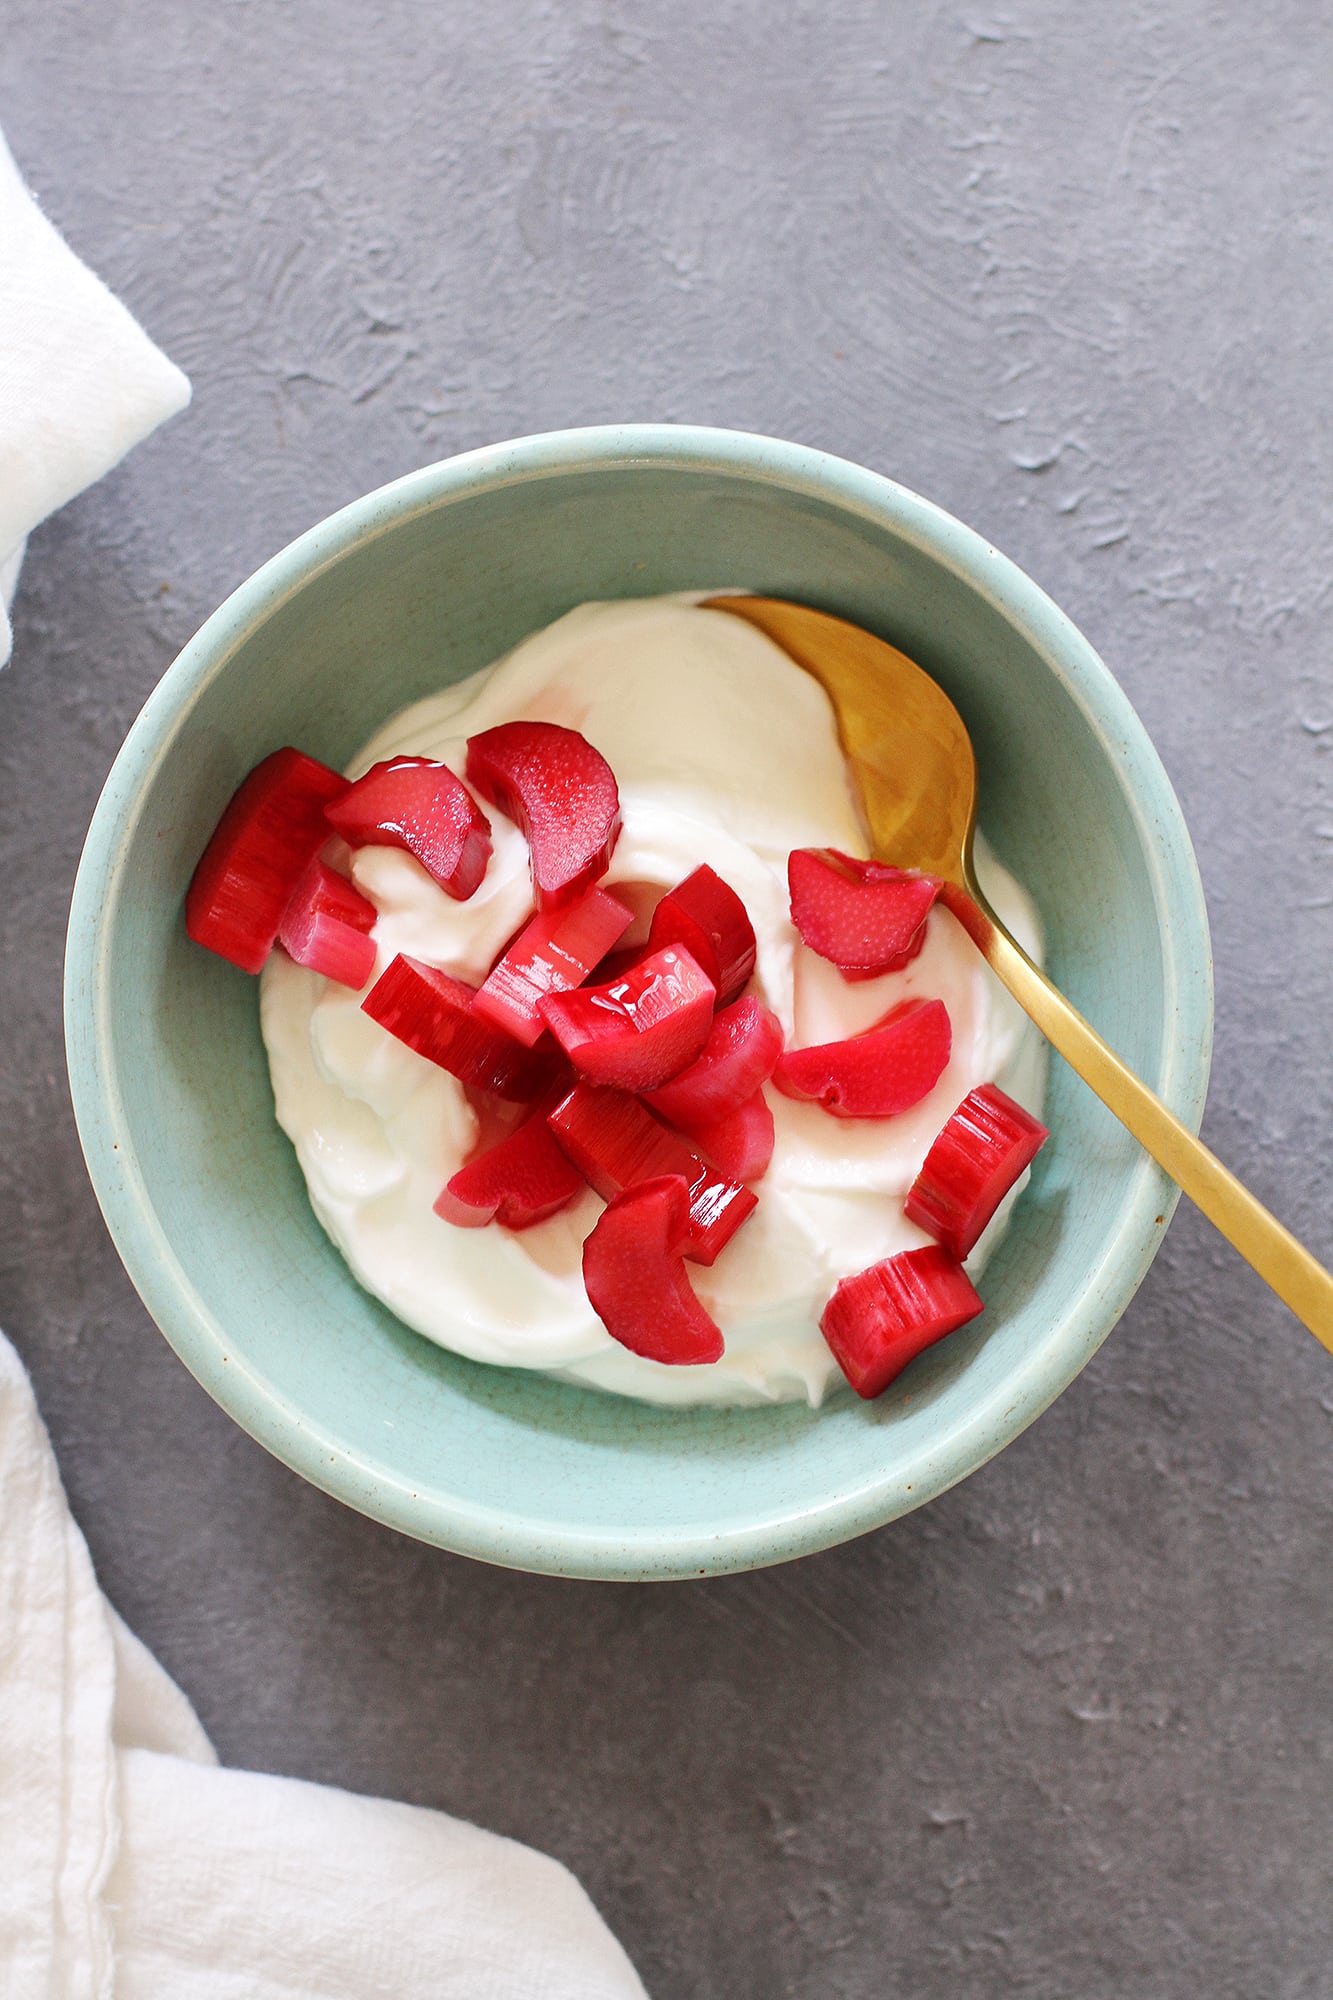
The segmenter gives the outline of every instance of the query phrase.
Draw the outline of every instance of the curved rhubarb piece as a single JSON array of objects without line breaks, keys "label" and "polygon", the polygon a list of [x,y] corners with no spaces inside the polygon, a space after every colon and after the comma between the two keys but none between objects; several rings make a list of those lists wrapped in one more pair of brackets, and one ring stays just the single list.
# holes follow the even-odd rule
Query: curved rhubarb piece
[{"label": "curved rhubarb piece", "polygon": [[839,1283],[820,1320],[821,1332],[856,1394],[868,1399],[878,1396],[919,1352],[975,1317],[984,1307],[961,1265],[937,1244],[897,1254]]},{"label": "curved rhubarb piece", "polygon": [[469,785],[518,825],[529,842],[536,903],[540,910],[555,908],[578,898],[606,872],[622,824],[616,779],[604,757],[576,731],[546,722],[516,721],[485,731],[469,740],[465,770]]},{"label": "curved rhubarb piece", "polygon": [[841,1041],[784,1052],[771,1078],[776,1088],[789,1098],[816,1101],[833,1116],[848,1118],[890,1117],[910,1108],[929,1093],[947,1066],[951,1050],[951,1026],[945,1003],[937,999],[902,1001],[866,1032]]},{"label": "curved rhubarb piece", "polygon": [[400,757],[377,763],[328,809],[329,824],[354,848],[367,845],[397,846],[411,853],[451,897],[461,901],[469,899],[482,881],[492,850],[489,824],[464,785],[444,763],[420,757]]},{"label": "curved rhubarb piece", "polygon": [[594,887],[576,903],[536,914],[503,953],[476,994],[476,1011],[528,1046],[532,1046],[546,1029],[538,1007],[544,995],[578,988],[592,969],[604,958],[632,921],[632,912],[614,896]]},{"label": "curved rhubarb piece", "polygon": [[612,1337],[629,1350],[646,1359],[669,1365],[702,1365],[716,1362],[725,1351],[721,1331],[693,1292],[680,1252],[689,1220],[689,1194],[683,1177],[669,1175],[644,1182],[611,1201],[582,1245],[582,1270],[589,1301]]},{"label": "curved rhubarb piece", "polygon": [[710,867],[704,863],[660,899],[651,918],[649,950],[676,944],[689,951],[716,987],[718,1008],[726,1005],[740,993],[753,972],[756,954],[756,935],[740,896]]},{"label": "curved rhubarb piece", "polygon": [[404,954],[393,960],[360,1004],[365,1012],[407,1046],[470,1085],[506,1099],[527,1102],[537,1096],[552,1074],[552,1056],[542,1049],[529,1050],[473,1012],[474,989],[450,975]]},{"label": "curved rhubarb piece", "polygon": [[629,1188],[662,1175],[680,1175],[688,1187],[690,1221],[684,1254],[693,1261],[709,1266],[758,1204],[754,1193],[705,1161],[678,1136],[659,1123],[636,1097],[611,1089],[580,1083],[548,1115],[550,1127],[562,1149],[596,1192],[609,1202]]},{"label": "curved rhubarb piece", "polygon": [[761,1089],[744,1103],[722,1118],[704,1125],[685,1125],[680,1129],[691,1146],[733,1180],[749,1184],[761,1179],[770,1162],[775,1144],[774,1116]]},{"label": "curved rhubarb piece", "polygon": [[1035,1157],[1049,1135],[1048,1129],[992,1082],[970,1092],[935,1139],[905,1201],[906,1215],[961,1262],[969,1255],[1006,1194]]},{"label": "curved rhubarb piece", "polygon": [[776,1016],[750,995],[715,1013],[705,1046],[694,1062],[644,1097],[653,1110],[673,1123],[688,1126],[714,1123],[740,1108],[770,1078],[783,1049],[783,1030]]},{"label": "curved rhubarb piece", "polygon": [[581,1194],[586,1182],[555,1140],[544,1114],[540,1111],[528,1117],[514,1132],[467,1163],[450,1178],[434,1205],[435,1214],[460,1227],[479,1227],[494,1221],[516,1232],[527,1229],[557,1213]]},{"label": "curved rhubarb piece", "polygon": [[277,939],[293,961],[356,990],[365,985],[375,967],[376,947],[368,934],[376,921],[377,908],[348,881],[317,857],[307,868],[283,915]]},{"label": "curved rhubarb piece", "polygon": [[185,898],[186,930],[193,940],[248,972],[257,973],[268,959],[285,911],[307,867],[327,838],[325,808],[347,790],[347,781],[330,768],[288,746],[273,753],[252,770],[228,803],[195,871]]},{"label": "curved rhubarb piece", "polygon": [[806,945],[852,979],[864,979],[901,969],[919,954],[926,937],[926,919],[942,887],[940,878],[901,870],[879,861],[857,859],[834,849],[796,849],[787,858],[792,920]]},{"label": "curved rhubarb piece", "polygon": [[650,953],[610,984],[545,995],[540,1002],[540,1015],[578,1072],[592,1082],[635,1092],[656,1088],[695,1060],[706,1044],[713,1018],[715,988],[688,952],[673,947]]}]

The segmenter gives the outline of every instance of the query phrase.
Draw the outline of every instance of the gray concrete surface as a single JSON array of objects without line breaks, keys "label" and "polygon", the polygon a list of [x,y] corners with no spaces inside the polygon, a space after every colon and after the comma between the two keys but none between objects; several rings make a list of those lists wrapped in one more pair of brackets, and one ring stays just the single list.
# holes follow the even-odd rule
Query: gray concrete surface
[{"label": "gray concrete surface", "polygon": [[629,0],[218,0],[10,0],[0,41],[0,122],[53,217],[195,380],[194,409],[34,538],[0,697],[5,898],[0,1320],[29,1359],[75,1507],[110,1595],[191,1693],[224,1758],[435,1804],[544,1846],[577,1868],[660,2000],[1017,1995],[1308,1999],[1330,1994],[1330,1430],[1333,1366],[1193,1213],[1182,1212],[1134,1307],[1080,1382],[1004,1457],[930,1509],[841,1551],[753,1577],[666,1588],[587,1587],[494,1572],[401,1541],[299,1484],[208,1403],[156,1334],[122,1274],[86,1186],[63,1082],[58,990],[64,913],[83,828],[119,740],[154,681],[208,610],[263,557],[347,497],[459,447],[554,425],[628,417],[712,421],[788,435],[881,467],[974,523],[1046,585],[1096,642],[1143,714],[1184,801],[1209,896],[1217,952],[1218,1038],[1206,1136],[1324,1257],[1333,1257],[1333,797],[1333,446],[1330,428],[1333,31],[1309,0],[1074,8],[1049,0],[717,0],[709,6]]}]

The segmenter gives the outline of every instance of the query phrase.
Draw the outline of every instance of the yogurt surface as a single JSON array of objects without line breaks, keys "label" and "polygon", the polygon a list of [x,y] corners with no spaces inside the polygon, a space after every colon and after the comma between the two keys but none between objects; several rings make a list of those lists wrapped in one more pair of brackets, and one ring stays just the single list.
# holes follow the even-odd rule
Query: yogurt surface
[{"label": "yogurt surface", "polygon": [[[663,1403],[819,1401],[842,1377],[818,1330],[818,1316],[840,1278],[929,1239],[903,1216],[901,1203],[935,1135],[970,1088],[994,1079],[1034,1114],[1041,1110],[1045,1044],[944,909],[931,911],[925,948],[904,971],[853,985],[804,947],[790,922],[785,861],[794,846],[833,846],[863,856],[867,845],[826,695],[775,643],[744,622],[700,609],[689,597],[582,605],[493,665],[394,716],[362,750],[351,776],[392,755],[428,755],[462,773],[467,737],[513,718],[544,720],[577,729],[607,758],[620,786],[624,827],[602,886],[615,889],[645,916],[659,894],[707,861],[742,897],[758,937],[754,991],[780,1017],[789,1045],[819,1043],[859,1032],[904,997],[943,998],[953,1023],[952,1059],[932,1093],[894,1120],[846,1121],[768,1089],[777,1141],[755,1212],[710,1269],[689,1265],[691,1283],[724,1332],[726,1355],[710,1367],[669,1367],[634,1356],[611,1339],[591,1309],[581,1280],[580,1245],[603,1205],[590,1191],[562,1213],[525,1232],[458,1228],[433,1215],[434,1199],[477,1142],[478,1120],[461,1084],[370,1021],[354,994],[274,953],[262,977],[261,1015],[279,1121],[294,1144],[316,1214],[361,1283],[418,1333],[481,1361],[546,1370],[600,1388]],[[376,977],[402,951],[476,984],[533,908],[526,841],[509,821],[489,807],[495,851],[479,891],[466,903],[453,902],[405,851],[367,846],[349,857],[354,882],[378,905]],[[997,910],[1030,953],[1040,956],[1040,927],[1030,899],[978,842],[978,875]],[[975,1279],[1004,1226],[1011,1195],[967,1263]]]}]

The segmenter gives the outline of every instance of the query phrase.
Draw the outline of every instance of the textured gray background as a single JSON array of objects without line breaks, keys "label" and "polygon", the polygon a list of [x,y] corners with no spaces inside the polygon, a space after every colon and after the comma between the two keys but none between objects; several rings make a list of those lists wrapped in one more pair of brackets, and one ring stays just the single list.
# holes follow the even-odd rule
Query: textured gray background
[{"label": "textured gray background", "polygon": [[214,1409],[156,1335],[120,1270],[85,1182],[63,1083],[59,1004],[62,927],[80,840],[104,773],[144,695],[203,616],[260,560],[331,508],[388,477],[459,448],[548,426],[631,417],[719,422],[811,441],[888,471],[968,519],[1033,573],[1090,633],[1142,712],[1184,801],[1208,892],[1217,953],[1218,1037],[1206,1136],[1323,1256],[1333,1256],[1331,757],[1333,32],[1312,0],[1077,7],[1046,0],[821,0],[819,5],[259,0],[9,0],[0,47],[0,121],[52,216],[195,380],[194,408],[34,538],[0,703],[5,898],[0,1319],[29,1359],[73,1500],[109,1594],[191,1693],[224,1758],[436,1804],[544,1846],[576,1867],[662,2000],[910,1996],[1328,1996],[1331,1363],[1189,1211],[1102,1355],[1034,1430],[959,1491],[885,1532],[778,1572],[658,1589],[565,1584],[490,1571],[404,1542],[299,1484]]}]

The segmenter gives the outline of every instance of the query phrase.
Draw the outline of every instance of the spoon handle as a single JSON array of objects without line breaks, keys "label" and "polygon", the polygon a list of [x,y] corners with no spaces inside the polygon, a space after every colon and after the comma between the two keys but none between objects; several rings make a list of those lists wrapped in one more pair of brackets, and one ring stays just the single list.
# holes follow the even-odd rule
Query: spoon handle
[{"label": "spoon handle", "polygon": [[1333,1352],[1333,1277],[1188,1129],[1121,1060],[1026,955],[983,901],[949,884],[943,897],[1000,979],[1053,1046],[1321,1343]]}]

